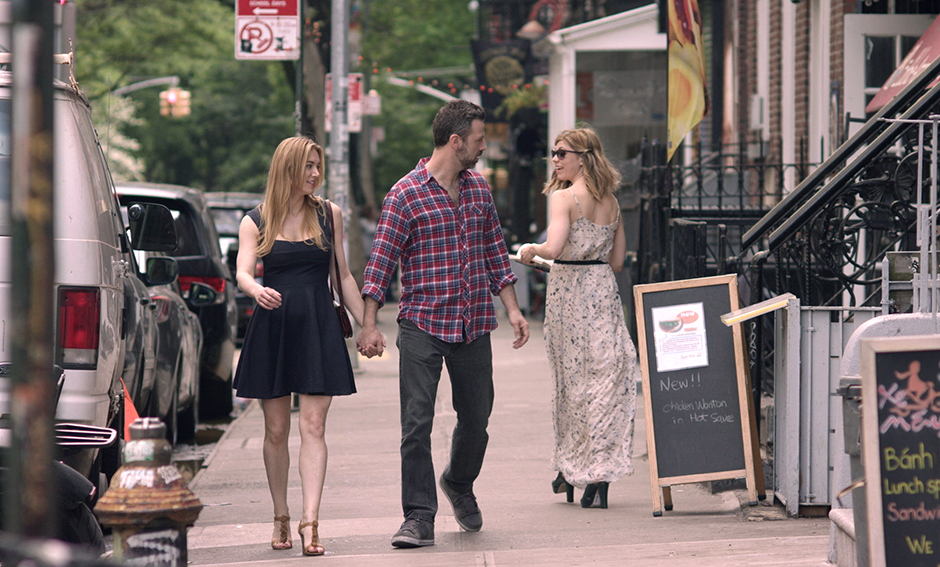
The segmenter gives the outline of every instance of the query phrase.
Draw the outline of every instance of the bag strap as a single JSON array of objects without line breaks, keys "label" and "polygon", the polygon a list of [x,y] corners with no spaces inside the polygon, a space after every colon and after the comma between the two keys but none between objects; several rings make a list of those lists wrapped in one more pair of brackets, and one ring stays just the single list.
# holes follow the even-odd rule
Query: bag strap
[{"label": "bag strap", "polygon": [[[339,281],[340,275],[335,249],[336,251],[336,243],[335,232],[333,224],[332,210],[332,206],[328,201],[324,200],[326,206],[331,235],[331,253],[337,278]],[[338,298],[339,306],[345,309],[341,287],[338,293],[333,287],[330,279],[328,276],[328,281],[330,284],[331,294],[335,293]]]}]

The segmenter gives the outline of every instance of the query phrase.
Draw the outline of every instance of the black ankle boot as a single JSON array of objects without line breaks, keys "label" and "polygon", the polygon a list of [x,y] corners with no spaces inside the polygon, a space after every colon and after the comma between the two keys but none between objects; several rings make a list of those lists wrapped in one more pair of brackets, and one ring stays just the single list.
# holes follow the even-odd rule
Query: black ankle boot
[{"label": "black ankle boot", "polygon": [[583,495],[580,501],[582,508],[588,508],[592,506],[594,502],[597,491],[597,484],[587,484],[584,491]]},{"label": "black ankle boot", "polygon": [[598,507],[604,509],[608,508],[608,496],[609,482],[601,482],[596,484],[588,484],[585,488],[584,494],[581,499],[581,504],[582,508]]},{"label": "black ankle boot", "polygon": [[563,490],[566,492],[567,502],[573,502],[573,495],[574,487],[566,481],[560,471],[558,475],[552,482],[552,489],[555,494],[560,494]]},{"label": "black ankle boot", "polygon": [[608,509],[608,496],[609,482],[602,482],[597,484],[597,500],[600,508],[604,509]]}]

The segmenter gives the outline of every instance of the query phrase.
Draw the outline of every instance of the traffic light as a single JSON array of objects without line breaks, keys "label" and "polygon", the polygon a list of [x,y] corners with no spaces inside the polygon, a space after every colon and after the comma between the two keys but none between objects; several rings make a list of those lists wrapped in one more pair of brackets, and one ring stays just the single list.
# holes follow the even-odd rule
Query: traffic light
[{"label": "traffic light", "polygon": [[190,115],[190,92],[182,89],[177,89],[177,101],[173,108],[173,116],[178,117]]},{"label": "traffic light", "polygon": [[173,87],[165,91],[160,92],[160,115],[167,116],[178,117],[190,115],[190,92],[177,87]]}]

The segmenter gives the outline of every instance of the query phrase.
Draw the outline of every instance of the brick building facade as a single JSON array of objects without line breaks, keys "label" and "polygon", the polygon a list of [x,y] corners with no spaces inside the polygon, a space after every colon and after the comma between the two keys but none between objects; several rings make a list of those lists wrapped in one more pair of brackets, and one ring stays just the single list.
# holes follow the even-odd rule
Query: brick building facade
[{"label": "brick building facade", "polygon": [[[696,133],[713,152],[723,145],[726,153],[744,143],[749,155],[777,163],[819,164],[853,133],[865,119],[864,105],[880,85],[871,83],[873,77],[886,77],[907,51],[940,11],[940,2],[928,0],[698,0],[708,35],[709,86],[712,109]],[[793,178],[786,183],[790,189],[800,180]],[[762,144],[762,152],[755,150],[755,144]]]}]

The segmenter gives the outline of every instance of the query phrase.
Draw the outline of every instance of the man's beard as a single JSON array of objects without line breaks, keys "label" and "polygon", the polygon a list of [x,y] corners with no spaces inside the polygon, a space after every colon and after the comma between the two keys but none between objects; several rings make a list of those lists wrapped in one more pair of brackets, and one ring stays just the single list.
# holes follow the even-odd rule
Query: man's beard
[{"label": "man's beard", "polygon": [[470,169],[474,167],[477,163],[481,154],[474,155],[473,153],[461,151],[458,155],[458,158],[460,161],[462,169]]}]

